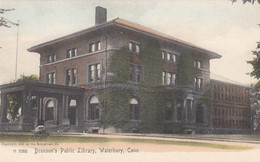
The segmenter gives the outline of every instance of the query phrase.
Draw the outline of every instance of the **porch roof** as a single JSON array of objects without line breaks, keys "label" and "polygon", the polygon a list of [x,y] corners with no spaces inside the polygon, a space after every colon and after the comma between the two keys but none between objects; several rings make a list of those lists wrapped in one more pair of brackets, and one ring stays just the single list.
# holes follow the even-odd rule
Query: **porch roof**
[{"label": "porch roof", "polygon": [[74,87],[62,85],[58,85],[52,84],[43,83],[32,81],[23,81],[25,82],[10,83],[8,84],[0,85],[0,89],[1,93],[8,93],[20,91],[29,91],[33,93],[50,93],[56,94],[75,95],[83,95],[85,90],[84,88]]}]

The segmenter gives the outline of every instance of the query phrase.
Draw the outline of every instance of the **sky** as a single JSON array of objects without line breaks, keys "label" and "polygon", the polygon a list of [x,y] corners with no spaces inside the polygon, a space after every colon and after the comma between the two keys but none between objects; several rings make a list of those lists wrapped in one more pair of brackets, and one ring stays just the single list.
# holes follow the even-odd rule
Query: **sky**
[{"label": "sky", "polygon": [[[256,24],[260,24],[260,5],[256,3],[253,5],[249,3],[244,4],[239,0],[234,4],[229,0],[144,0],[140,1],[136,0],[109,0],[83,0],[21,0],[17,1],[9,0],[0,0],[0,8],[8,9],[13,8],[16,10],[0,15],[14,22],[19,21],[18,58],[17,76],[35,74],[39,75],[39,54],[27,52],[27,49],[33,46],[89,27],[94,26],[95,14],[95,6],[101,6],[107,8],[108,20],[113,19],[118,17],[156,30],[222,55],[221,59],[215,59],[211,60],[210,65],[212,78],[229,80],[248,85],[257,81],[248,75],[252,68],[246,61],[252,60],[253,56],[251,51],[256,49],[257,43],[260,39],[260,27]],[[17,26],[10,28],[0,27],[0,84],[8,83],[15,79],[15,70],[17,38]]]}]

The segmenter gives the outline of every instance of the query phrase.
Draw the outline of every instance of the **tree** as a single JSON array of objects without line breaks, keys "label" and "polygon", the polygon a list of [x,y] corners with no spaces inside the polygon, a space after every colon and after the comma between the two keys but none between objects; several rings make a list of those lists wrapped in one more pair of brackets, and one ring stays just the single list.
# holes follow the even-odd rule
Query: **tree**
[{"label": "tree", "polygon": [[250,61],[247,61],[247,63],[251,64],[253,66],[253,70],[254,71],[250,72],[250,76],[251,76],[257,79],[260,79],[260,51],[252,51],[253,55],[257,57],[252,58],[254,59]]},{"label": "tree", "polygon": [[[21,92],[17,91],[17,92],[10,93],[8,96],[8,105],[9,103],[8,108],[9,106],[8,113],[9,113],[11,118],[10,120],[13,122],[17,120],[18,120],[19,110],[20,109],[22,100],[21,99],[22,95],[21,97]],[[20,78],[10,83],[16,83],[26,81],[39,81],[39,79],[37,75],[31,75],[27,76],[21,75]],[[36,103],[36,99],[32,100],[32,102],[35,106]]]},{"label": "tree", "polygon": [[[8,19],[2,16],[0,16],[0,28],[1,26],[9,28],[13,25],[17,26],[20,24],[16,23],[13,23],[15,22],[11,21]],[[0,7],[0,15],[2,14],[6,14],[4,13],[9,12],[14,10],[16,9],[1,9]]]}]

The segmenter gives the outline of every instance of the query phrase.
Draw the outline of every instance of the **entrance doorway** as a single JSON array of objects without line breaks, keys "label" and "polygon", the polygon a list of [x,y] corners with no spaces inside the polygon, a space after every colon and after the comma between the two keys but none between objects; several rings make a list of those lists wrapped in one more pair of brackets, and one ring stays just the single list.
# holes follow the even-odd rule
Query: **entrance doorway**
[{"label": "entrance doorway", "polygon": [[71,100],[69,105],[68,112],[68,116],[70,123],[70,125],[76,125],[76,111],[77,105],[76,100]]}]

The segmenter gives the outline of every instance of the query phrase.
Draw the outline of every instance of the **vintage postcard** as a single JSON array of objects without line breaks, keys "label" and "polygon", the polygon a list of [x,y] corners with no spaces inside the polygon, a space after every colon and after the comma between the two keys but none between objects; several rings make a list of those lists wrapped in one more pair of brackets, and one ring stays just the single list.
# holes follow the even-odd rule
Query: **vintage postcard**
[{"label": "vintage postcard", "polygon": [[0,157],[0,161],[146,161],[260,161],[260,137],[259,114],[260,110],[259,83],[260,15],[259,8],[260,0],[199,0],[187,1],[175,0],[147,1],[127,0],[123,1],[115,0],[108,1],[102,0],[93,1],[89,0],[32,0],[8,1],[0,0]]}]

